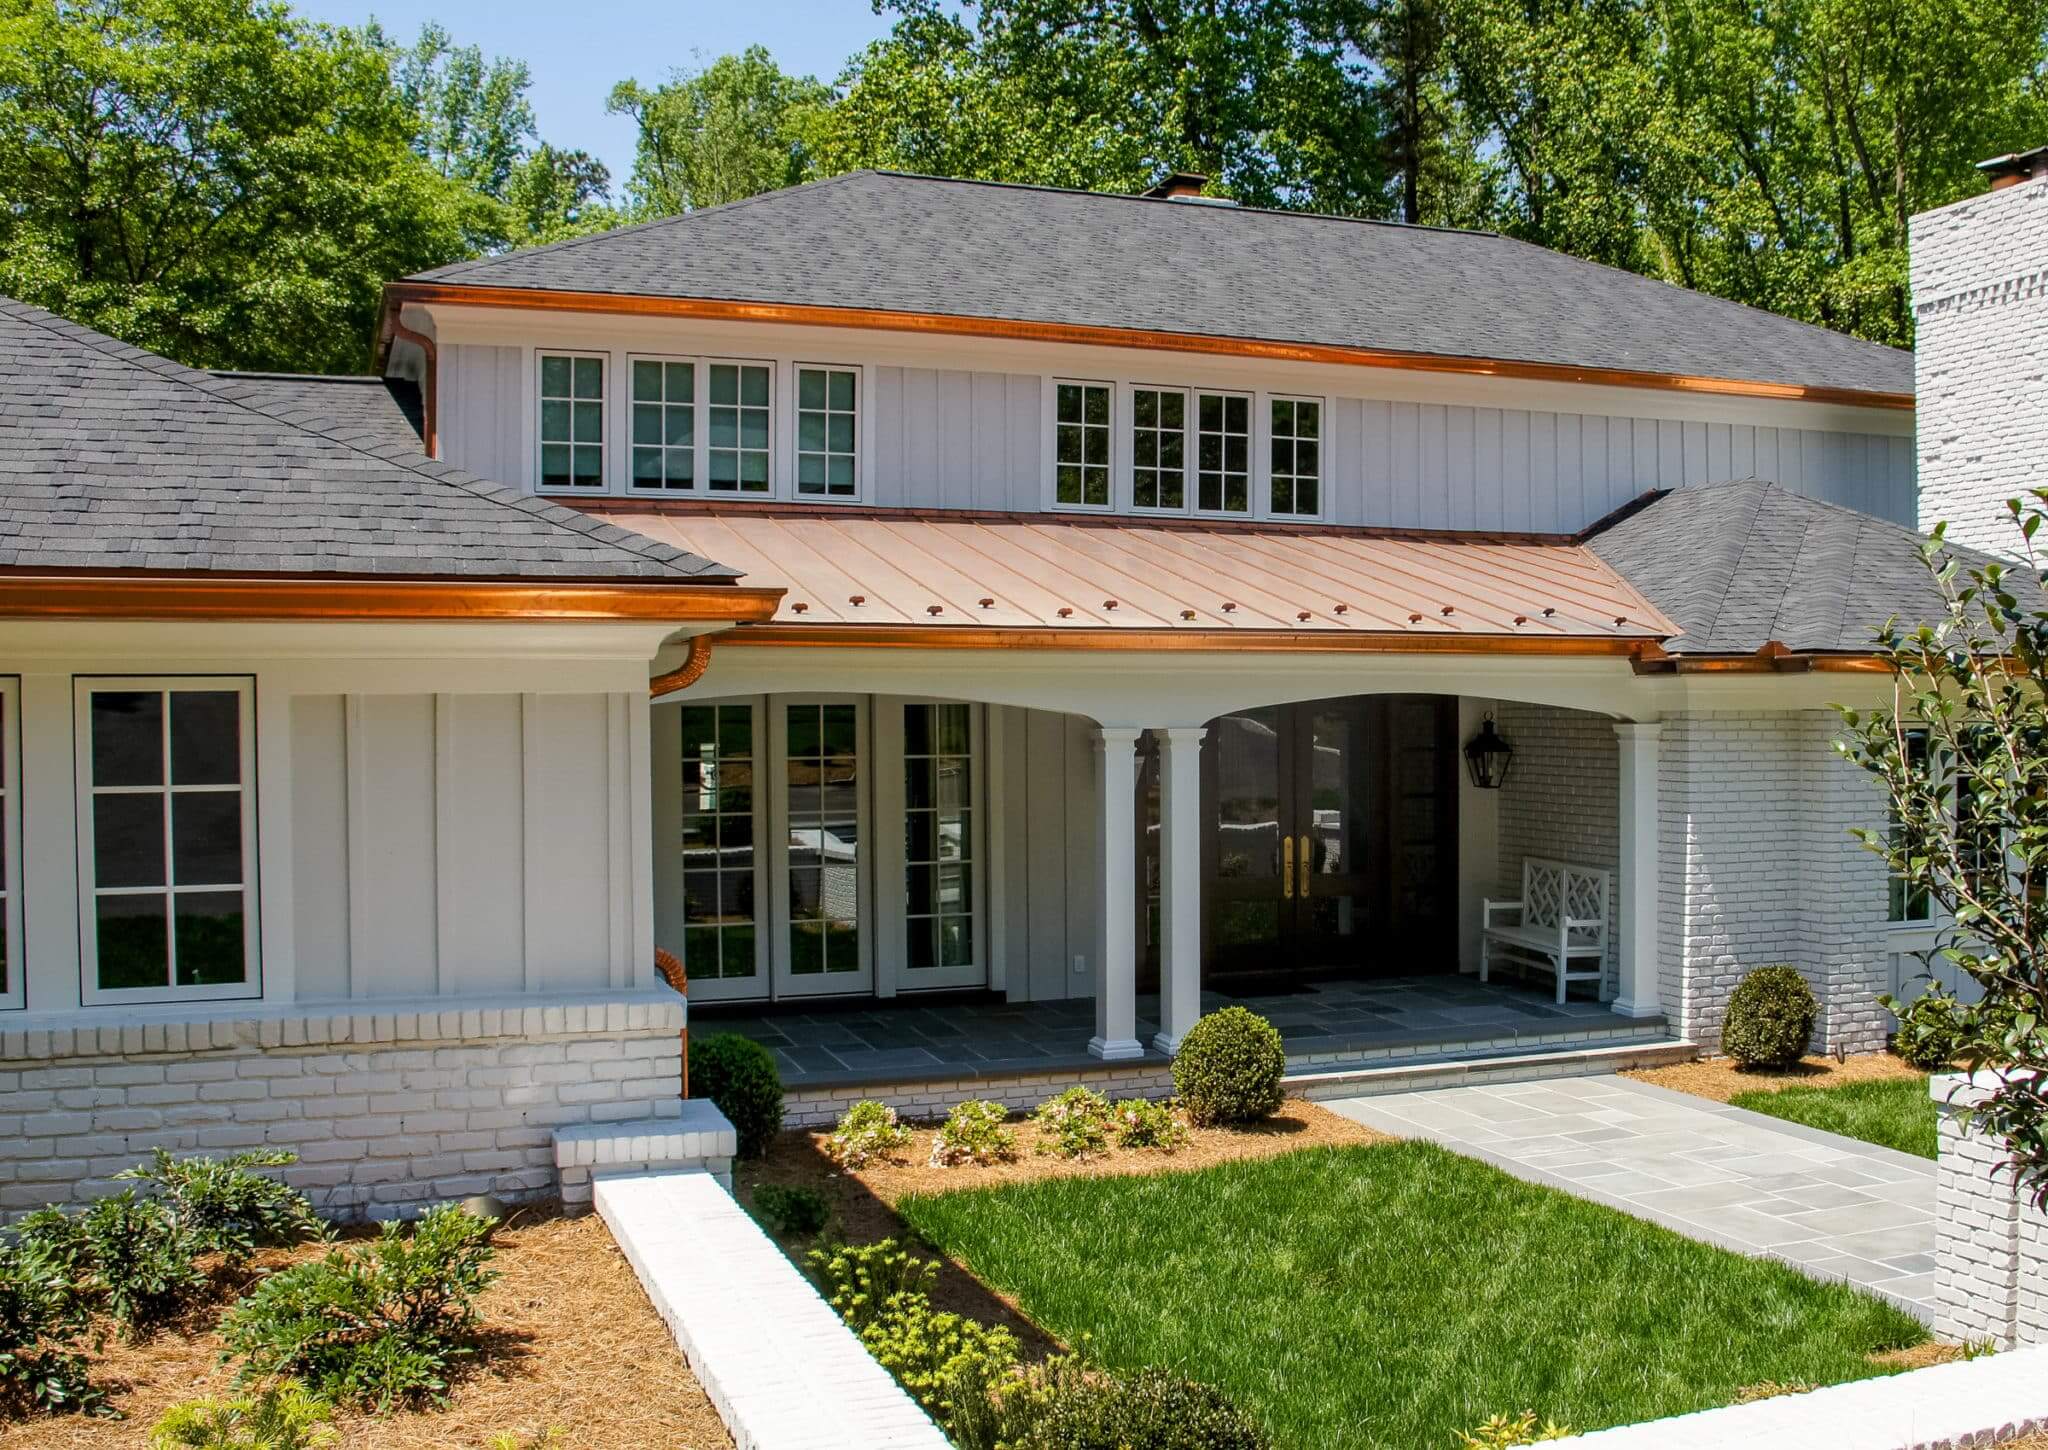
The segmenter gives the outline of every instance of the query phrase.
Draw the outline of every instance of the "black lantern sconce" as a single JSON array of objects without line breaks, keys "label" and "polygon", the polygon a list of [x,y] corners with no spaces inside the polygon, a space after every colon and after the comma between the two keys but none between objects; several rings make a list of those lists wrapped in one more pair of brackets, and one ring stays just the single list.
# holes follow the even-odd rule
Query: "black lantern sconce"
[{"label": "black lantern sconce", "polygon": [[1480,733],[1465,745],[1463,751],[1472,785],[1480,789],[1499,789],[1506,780],[1514,753],[1511,745],[1497,733],[1493,714],[1489,711],[1483,718]]}]

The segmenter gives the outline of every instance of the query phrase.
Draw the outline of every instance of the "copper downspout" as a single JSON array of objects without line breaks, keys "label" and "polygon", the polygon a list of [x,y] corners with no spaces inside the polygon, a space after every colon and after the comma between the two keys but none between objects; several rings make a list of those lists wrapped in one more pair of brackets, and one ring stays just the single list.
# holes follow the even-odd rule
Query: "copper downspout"
[{"label": "copper downspout", "polygon": [[435,342],[432,338],[406,326],[395,310],[390,316],[389,328],[392,336],[413,344],[421,349],[424,361],[423,396],[423,424],[425,452],[431,458],[438,458],[437,396],[438,358]]},{"label": "copper downspout", "polygon": [[649,681],[650,696],[656,698],[685,689],[697,682],[708,668],[712,648],[710,636],[699,634],[689,640],[689,652],[681,665],[675,669],[653,677]]}]

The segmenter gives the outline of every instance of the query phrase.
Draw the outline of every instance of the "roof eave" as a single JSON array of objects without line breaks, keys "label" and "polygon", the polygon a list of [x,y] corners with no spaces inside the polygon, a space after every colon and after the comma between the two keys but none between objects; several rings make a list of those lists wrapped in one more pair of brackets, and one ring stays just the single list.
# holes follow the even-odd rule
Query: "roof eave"
[{"label": "roof eave", "polygon": [[377,343],[379,369],[398,311],[406,304],[488,307],[868,329],[1177,352],[1655,390],[1897,410],[1913,410],[1915,394],[1596,367],[1102,326],[960,315],[694,297],[510,287],[409,280],[385,284]]}]

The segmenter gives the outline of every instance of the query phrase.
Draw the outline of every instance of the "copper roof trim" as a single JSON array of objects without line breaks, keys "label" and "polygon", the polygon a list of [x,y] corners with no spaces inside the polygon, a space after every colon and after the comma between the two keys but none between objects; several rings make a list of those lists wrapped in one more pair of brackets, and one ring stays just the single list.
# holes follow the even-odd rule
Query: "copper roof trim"
[{"label": "copper roof trim", "polygon": [[697,621],[748,623],[771,619],[782,599],[781,590],[727,585],[582,583],[576,582],[448,582],[371,579],[0,574],[0,618],[47,619],[346,620]]}]

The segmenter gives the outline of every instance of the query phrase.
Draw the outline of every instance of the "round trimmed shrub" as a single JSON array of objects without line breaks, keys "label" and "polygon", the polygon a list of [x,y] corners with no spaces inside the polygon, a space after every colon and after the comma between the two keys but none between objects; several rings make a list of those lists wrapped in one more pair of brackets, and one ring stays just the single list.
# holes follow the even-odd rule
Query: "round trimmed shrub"
[{"label": "round trimmed shrub", "polygon": [[709,1098],[736,1128],[738,1154],[741,1159],[761,1157],[783,1124],[783,1090],[773,1058],[767,1048],[743,1035],[728,1033],[715,1036],[692,1049],[690,1065],[692,1096]]},{"label": "round trimmed shrub", "polygon": [[1269,1450],[1270,1442],[1259,1423],[1218,1390],[1158,1368],[1147,1368],[1125,1378],[1091,1374],[1061,1387],[1020,1442],[1031,1450],[1210,1450]]},{"label": "round trimmed shrub", "polygon": [[1234,1005],[1202,1017],[1184,1038],[1173,1064],[1174,1087],[1192,1122],[1203,1125],[1250,1122],[1270,1116],[1281,1106],[1285,1055],[1281,1035],[1267,1020],[1245,1008]]},{"label": "round trimmed shrub", "polygon": [[1743,1067],[1788,1068],[1798,1063],[1809,1049],[1818,1014],[1818,1002],[1802,975],[1791,965],[1774,965],[1757,968],[1743,977],[1730,998],[1722,1030],[1722,1049]]}]

